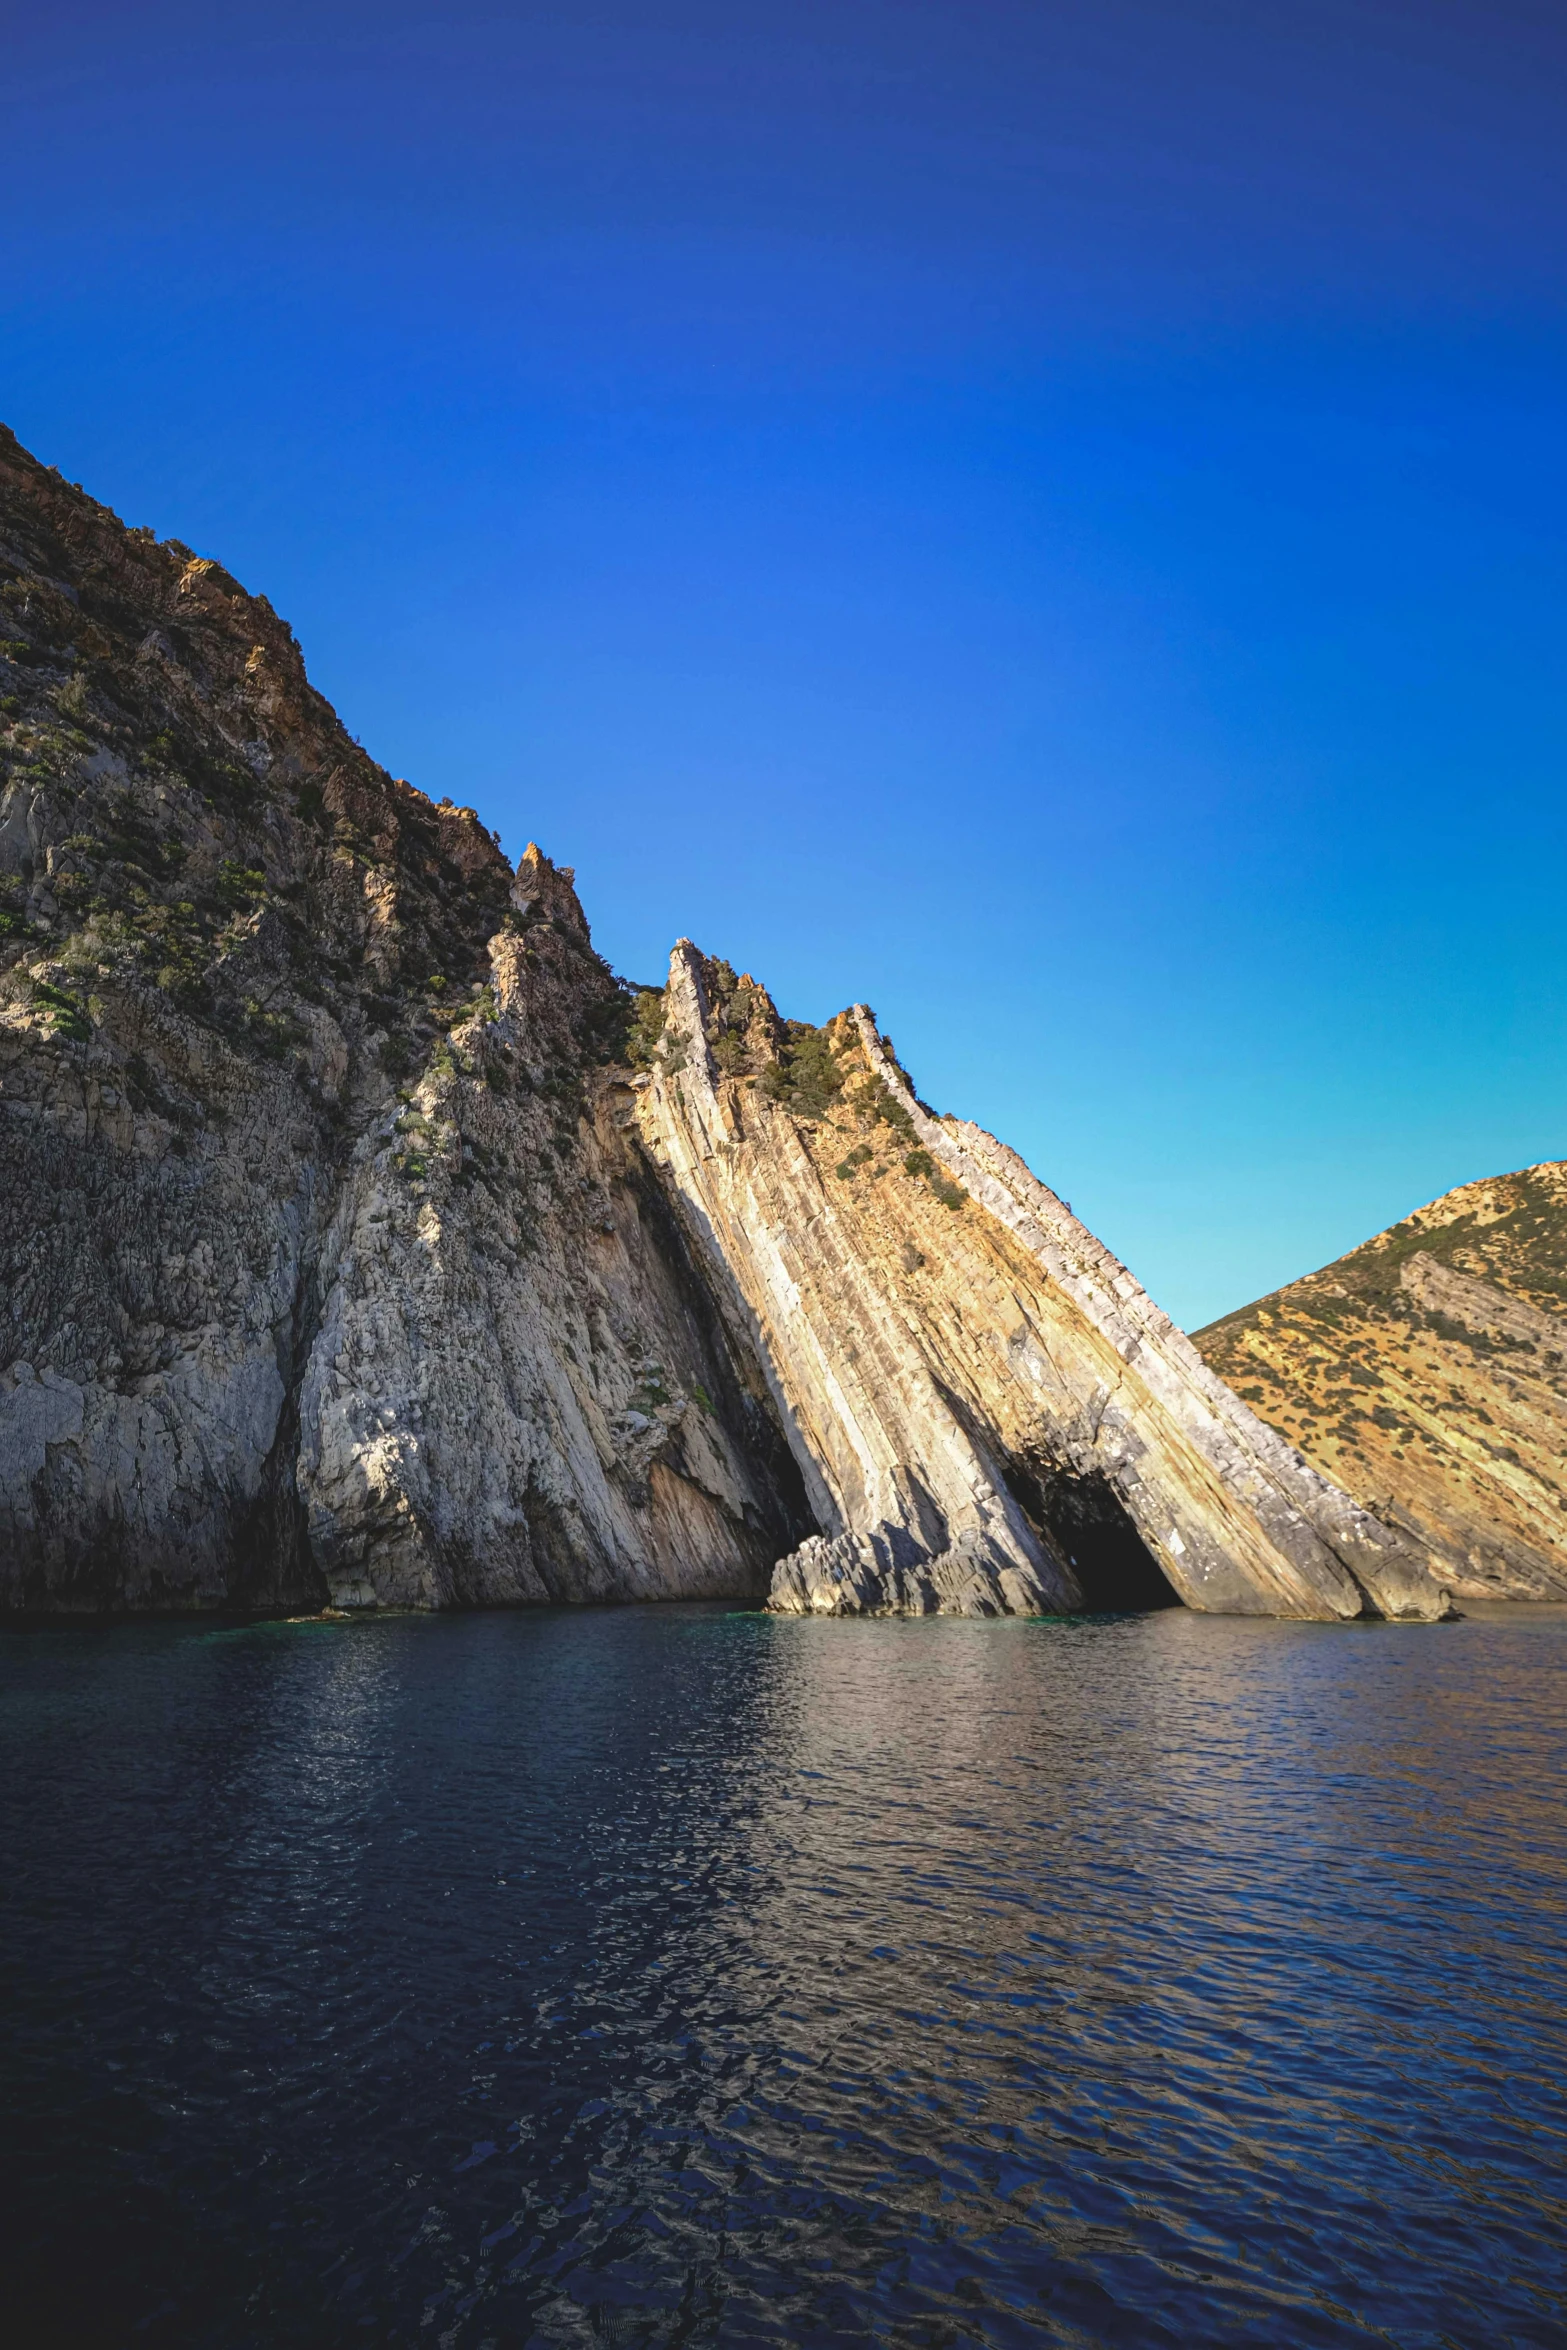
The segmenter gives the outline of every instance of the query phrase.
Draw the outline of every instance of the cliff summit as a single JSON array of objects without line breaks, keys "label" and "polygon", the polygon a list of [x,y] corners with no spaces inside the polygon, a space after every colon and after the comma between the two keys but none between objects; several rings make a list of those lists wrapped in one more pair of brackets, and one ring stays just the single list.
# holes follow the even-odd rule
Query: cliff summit
[{"label": "cliff summit", "polygon": [[373,762],[311,686],[290,630],[217,564],[123,524],[0,435],[0,1166],[6,1202],[0,1335],[0,1605],[29,1611],[424,1606],[736,1594],[788,1611],[1032,1613],[1157,1603],[1306,1617],[1441,1615],[1448,1551],[1410,1511],[1379,1514],[1256,1414],[1021,1160],[979,1129],[926,1111],[864,1005],[819,1030],[780,1017],[763,987],[680,941],[663,991],[627,986],[597,956],[569,872],[531,845],[514,871],[473,809],[432,801]]}]

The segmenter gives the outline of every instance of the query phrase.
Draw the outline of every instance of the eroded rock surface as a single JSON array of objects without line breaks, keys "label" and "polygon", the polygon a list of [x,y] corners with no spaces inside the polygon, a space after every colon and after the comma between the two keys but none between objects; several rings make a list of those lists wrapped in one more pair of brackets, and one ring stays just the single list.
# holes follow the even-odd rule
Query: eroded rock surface
[{"label": "eroded rock surface", "polygon": [[[781,1610],[1023,1613],[1159,1602],[1300,1616],[1434,1615],[1445,1603],[1415,1544],[1321,1474],[1231,1392],[1065,1207],[989,1135],[923,1109],[863,1007],[820,1031],[780,1020],[764,990],[681,944],[665,991],[629,989],[597,957],[569,874],[531,847],[514,872],[473,810],[430,800],[374,764],[311,686],[288,627],[217,565],[121,523],[0,436],[0,1353],[0,1605],[16,1608],[415,1606],[767,1593]],[[1411,1270],[1426,1312],[1476,1314],[1463,1265]]]},{"label": "eroded rock surface", "polygon": [[531,848],[515,874],[472,810],[430,801],[374,765],[311,687],[288,628],[217,566],[131,530],[6,440],[0,452],[0,1159],[5,1323],[0,1378],[0,1602],[32,1608],[377,1605],[753,1592],[811,1521],[756,1365],[736,1355],[635,1134],[627,1072],[614,1063],[634,1001],[595,954],[569,877]]},{"label": "eroded rock surface", "polygon": [[1447,1604],[1419,1549],[1327,1480],[1225,1387],[1125,1270],[1011,1152],[974,1126],[933,1116],[918,1102],[864,1006],[810,1038],[779,1021],[763,990],[681,943],[673,957],[657,1077],[642,1097],[642,1130],[676,1190],[734,1319],[768,1368],[823,1533],[779,1564],[770,1604],[784,1610],[1009,1612],[1145,1603],[1160,1589],[1196,1608],[1305,1617],[1436,1616]]}]

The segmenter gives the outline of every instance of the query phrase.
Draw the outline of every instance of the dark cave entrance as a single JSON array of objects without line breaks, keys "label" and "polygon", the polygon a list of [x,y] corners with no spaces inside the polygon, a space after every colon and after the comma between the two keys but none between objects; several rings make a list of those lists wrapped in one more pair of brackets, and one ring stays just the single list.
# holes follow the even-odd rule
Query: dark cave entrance
[{"label": "dark cave entrance", "polygon": [[1143,1612],[1184,1604],[1141,1539],[1130,1516],[1108,1478],[1099,1473],[1075,1474],[1057,1469],[1015,1464],[1008,1472],[1008,1485],[1034,1527],[1068,1557],[1082,1590],[1085,1612]]}]

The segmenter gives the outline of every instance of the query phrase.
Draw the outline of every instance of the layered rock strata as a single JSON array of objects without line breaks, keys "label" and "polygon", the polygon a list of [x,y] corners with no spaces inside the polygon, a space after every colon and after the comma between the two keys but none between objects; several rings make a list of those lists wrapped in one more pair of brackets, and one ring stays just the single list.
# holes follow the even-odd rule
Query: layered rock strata
[{"label": "layered rock strata", "polygon": [[0,457],[0,1606],[30,1609],[379,1607],[770,1593],[780,1609],[1026,1613],[1159,1601],[1298,1616],[1433,1615],[1445,1600],[1410,1543],[1317,1472],[1234,1396],[1068,1211],[992,1138],[920,1106],[863,1008],[820,1031],[780,1020],[764,991],[681,944],[665,991],[627,988],[595,953],[569,874],[530,847],[515,872],[472,810],[430,800],[374,764],[310,685],[290,630],[216,564],[125,526],[3,436]]},{"label": "layered rock strata", "polygon": [[780,1610],[826,1612],[1024,1611],[1145,1600],[1160,1582],[1192,1608],[1303,1617],[1437,1616],[1446,1604],[1418,1549],[1337,1488],[1229,1391],[1126,1271],[1008,1149],[972,1125],[931,1115],[918,1101],[863,1005],[833,1024],[807,1070],[809,1115],[791,1100],[791,1037],[764,994],[682,943],[672,961],[659,1070],[642,1094],[641,1129],[674,1188],[734,1322],[766,1365],[821,1531],[777,1566],[769,1604]]},{"label": "layered rock strata", "polygon": [[1287,1439],[1388,1524],[1402,1528],[1436,1560],[1438,1572],[1460,1599],[1567,1600],[1567,1164],[1548,1163],[1457,1188],[1327,1267],[1221,1320],[1195,1337],[1206,1359]]},{"label": "layered rock strata", "polygon": [[812,1524],[755,1363],[736,1355],[636,1136],[618,1050],[633,999],[595,955],[570,880],[531,848],[515,874],[472,810],[430,801],[374,764],[310,686],[290,631],[218,566],[132,530],[6,440],[0,443],[0,1446],[0,1605],[38,1609],[419,1605],[762,1592],[774,1557]]}]

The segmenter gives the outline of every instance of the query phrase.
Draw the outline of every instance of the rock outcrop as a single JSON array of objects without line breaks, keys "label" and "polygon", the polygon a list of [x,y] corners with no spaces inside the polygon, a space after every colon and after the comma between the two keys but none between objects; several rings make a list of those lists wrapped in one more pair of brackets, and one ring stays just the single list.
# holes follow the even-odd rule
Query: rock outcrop
[{"label": "rock outcrop", "polygon": [[216,565],[132,531],[6,440],[0,443],[0,1259],[0,1604],[35,1609],[416,1605],[763,1592],[773,1559],[812,1524],[756,1364],[735,1354],[629,1119],[632,1095],[615,1057],[635,1000],[595,955],[569,876],[530,848],[516,874],[471,809],[432,803],[368,759],[311,687],[290,631]]},{"label": "rock outcrop", "polygon": [[734,1325],[766,1366],[822,1533],[779,1563],[770,1594],[774,1608],[823,1612],[1006,1612],[1126,1604],[1174,1594],[1194,1608],[1305,1617],[1436,1616],[1446,1604],[1419,1551],[1328,1481],[1227,1389],[1127,1272],[1009,1150],[972,1125],[933,1116],[919,1103],[863,1005],[820,1032],[789,1031],[761,989],[681,943],[673,956],[657,1075],[641,1096],[641,1130],[679,1197]]},{"label": "rock outcrop", "polygon": [[1549,1163],[1460,1187],[1323,1269],[1217,1322],[1195,1338],[1206,1359],[1267,1421],[1387,1524],[1401,1528],[1435,1559],[1440,1576],[1460,1599],[1567,1600],[1567,1164]]},{"label": "rock outcrop", "polygon": [[431,801],[372,762],[313,689],[287,626],[216,564],[132,530],[3,436],[0,442],[0,1457],[0,1606],[38,1610],[420,1606],[733,1594],[787,1609],[1030,1612],[1158,1602],[1299,1616],[1436,1615],[1446,1603],[1414,1544],[1328,1480],[1235,1396],[1060,1202],[990,1136],[922,1108],[863,1007],[820,1031],[780,1020],[764,991],[681,944],[665,991],[630,989],[596,955],[569,874],[531,847],[514,873],[473,810]]}]

